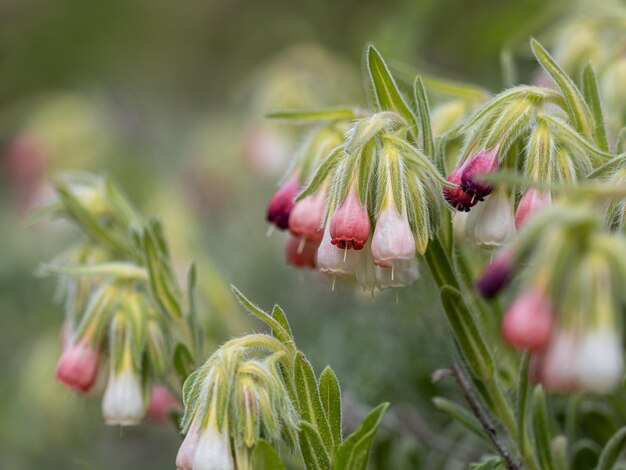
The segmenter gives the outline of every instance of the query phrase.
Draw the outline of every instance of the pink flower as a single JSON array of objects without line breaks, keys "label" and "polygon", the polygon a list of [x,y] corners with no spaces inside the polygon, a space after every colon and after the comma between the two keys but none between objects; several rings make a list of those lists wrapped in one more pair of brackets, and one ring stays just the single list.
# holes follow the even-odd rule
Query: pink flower
[{"label": "pink flower", "polygon": [[358,250],[362,249],[368,239],[370,228],[370,221],[367,210],[361,203],[356,190],[353,185],[349,190],[346,198],[333,215],[330,222],[330,232],[332,244],[342,249],[351,249]]},{"label": "pink flower", "polygon": [[292,234],[298,237],[302,237],[310,240],[320,242],[323,236],[323,223],[326,210],[326,199],[323,190],[307,197],[296,203],[289,217],[288,225]]},{"label": "pink flower", "polygon": [[552,200],[550,192],[542,192],[534,188],[529,188],[522,197],[517,208],[515,215],[515,225],[518,230],[522,227],[526,220],[547,205],[551,204]]},{"label": "pink flower", "polygon": [[513,255],[509,249],[503,249],[495,256],[490,264],[486,268],[476,282],[476,289],[486,298],[493,298],[504,288],[510,283],[514,275],[516,268]]},{"label": "pink flower", "polygon": [[198,428],[197,417],[192,423],[178,451],[176,459],[176,466],[177,470],[192,470],[193,459],[197,448],[200,435]]},{"label": "pink flower", "polygon": [[180,407],[178,400],[173,395],[167,387],[163,385],[157,385],[152,388],[150,406],[147,413],[148,418],[153,421],[162,423],[168,421],[170,412],[175,410]]},{"label": "pink flower", "polygon": [[553,310],[549,300],[540,289],[530,289],[516,298],[506,311],[502,323],[502,334],[506,342],[518,349],[524,350],[541,351],[545,349],[549,342],[553,323]]},{"label": "pink flower", "polygon": [[266,216],[267,221],[276,225],[279,229],[283,230],[287,228],[290,215],[295,203],[294,201],[299,191],[298,178],[294,175],[285,182],[274,195],[271,199],[268,206]]},{"label": "pink flower", "polygon": [[461,189],[474,200],[482,201],[484,197],[490,194],[494,188],[493,184],[480,181],[480,176],[498,171],[498,156],[499,146],[496,146],[487,151],[481,151],[467,162],[461,176]]},{"label": "pink flower", "polygon": [[450,205],[450,206],[459,211],[465,212],[469,212],[472,207],[478,202],[478,200],[470,196],[463,191],[460,186],[461,180],[461,176],[464,170],[466,162],[459,166],[452,171],[448,178],[449,182],[460,185],[454,188],[445,186],[443,189],[443,195],[445,199]]},{"label": "pink flower", "polygon": [[379,266],[387,268],[391,268],[395,260],[408,260],[414,258],[416,249],[414,237],[409,224],[405,208],[403,208],[403,213],[400,215],[393,204],[388,204],[381,212],[378,216],[371,247],[374,263]]},{"label": "pink flower", "polygon": [[98,371],[99,357],[98,351],[93,348],[89,339],[83,339],[69,346],[62,354],[58,362],[56,372],[56,380],[61,383],[82,393],[87,392],[93,385],[96,379]]},{"label": "pink flower", "polygon": [[317,267],[316,258],[320,242],[308,239],[290,235],[285,249],[286,259],[288,264],[299,267],[307,267],[315,269]]}]

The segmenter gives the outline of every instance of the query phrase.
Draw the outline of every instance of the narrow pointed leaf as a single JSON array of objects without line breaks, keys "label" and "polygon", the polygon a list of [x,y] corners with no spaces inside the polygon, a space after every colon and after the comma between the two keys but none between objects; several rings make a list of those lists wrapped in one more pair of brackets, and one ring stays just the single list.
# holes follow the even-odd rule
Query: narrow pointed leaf
[{"label": "narrow pointed leaf", "polygon": [[344,154],[344,150],[342,146],[338,146],[331,150],[329,154],[318,167],[310,181],[306,187],[296,198],[296,202],[301,200],[307,196],[311,195],[318,189],[332,169],[336,166]]},{"label": "narrow pointed leaf", "polygon": [[445,398],[439,397],[435,397],[432,402],[436,408],[446,413],[461,424],[468,430],[490,445],[492,444],[488,437],[485,434],[482,426],[478,420],[466,409],[455,403]]},{"label": "narrow pointed leaf", "polygon": [[241,304],[241,305],[271,328],[276,338],[281,341],[287,343],[291,343],[291,333],[283,327],[279,321],[268,314],[255,305],[240,292],[235,286],[231,285],[231,288],[237,299]]},{"label": "narrow pointed leaf", "polygon": [[293,121],[312,121],[335,120],[351,120],[359,117],[364,113],[356,108],[348,107],[332,107],[334,108],[318,109],[290,110],[278,110],[266,114],[266,118]]},{"label": "narrow pointed leaf", "polygon": [[304,459],[305,465],[307,470],[330,470],[330,460],[328,454],[320,436],[316,429],[309,423],[303,420],[300,424],[299,439],[301,451]]},{"label": "narrow pointed leaf", "polygon": [[418,76],[415,81],[414,86],[414,95],[417,106],[419,119],[422,148],[424,152],[429,158],[434,160],[435,156],[435,149],[430,118],[430,110],[426,90],[422,78]]},{"label": "narrow pointed leaf", "polygon": [[533,393],[532,408],[533,426],[534,432],[535,448],[542,470],[551,470],[555,469],[550,446],[550,426],[549,426],[545,399],[545,395],[541,386],[536,386]]},{"label": "narrow pointed leaf", "polygon": [[342,438],[342,419],[340,386],[337,378],[331,368],[327,366],[320,376],[319,385],[319,392],[323,409],[330,426],[331,431],[331,435],[333,439],[333,451],[340,445]]},{"label": "narrow pointed leaf", "polygon": [[583,86],[584,96],[591,111],[594,122],[594,132],[596,143],[601,150],[608,152],[608,142],[607,135],[599,93],[596,75],[591,64],[588,63],[583,72]]},{"label": "narrow pointed leaf", "polygon": [[598,465],[598,470],[609,470],[613,469],[615,464],[622,453],[626,448],[626,427],[623,427],[615,433],[607,443],[601,453]]},{"label": "narrow pointed leaf", "polygon": [[[293,340],[293,334],[286,316],[284,311],[279,305],[275,305],[272,312],[272,317],[282,326],[282,330],[286,331]],[[273,330],[274,337],[276,334],[280,334],[280,332]]]}]

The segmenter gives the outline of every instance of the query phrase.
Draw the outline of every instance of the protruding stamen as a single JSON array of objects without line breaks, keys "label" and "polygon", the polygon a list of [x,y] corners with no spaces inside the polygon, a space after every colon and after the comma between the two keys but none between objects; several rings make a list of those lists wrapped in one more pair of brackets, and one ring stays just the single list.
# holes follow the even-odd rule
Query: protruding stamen
[{"label": "protruding stamen", "polygon": [[336,276],[337,275],[333,275],[332,282],[331,291],[334,291],[335,290]]},{"label": "protruding stamen", "polygon": [[303,251],[306,244],[306,238],[304,237],[302,237],[299,242],[298,248],[297,249],[297,253],[298,255],[302,254]]},{"label": "protruding stamen", "polygon": [[268,238],[274,233],[275,227],[274,225],[270,225],[268,228],[268,230],[266,232],[266,237]]},{"label": "protruding stamen", "polygon": [[347,259],[347,257],[348,247],[346,246],[345,250],[344,248],[344,253],[343,262],[345,263]]}]

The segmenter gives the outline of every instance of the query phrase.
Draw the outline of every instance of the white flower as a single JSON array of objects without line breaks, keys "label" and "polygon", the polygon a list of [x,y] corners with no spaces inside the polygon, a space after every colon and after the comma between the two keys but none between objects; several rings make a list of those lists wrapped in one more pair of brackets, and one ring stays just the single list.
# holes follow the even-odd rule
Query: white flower
[{"label": "white flower", "polygon": [[324,231],[324,235],[317,253],[317,263],[321,272],[327,273],[335,275],[348,276],[354,275],[363,250],[345,249],[341,249],[332,244],[331,240],[329,224],[327,224]]},{"label": "white flower", "polygon": [[193,458],[192,470],[234,470],[234,465],[227,422],[224,422],[221,432],[218,430],[216,421],[211,415],[207,426],[201,430]]},{"label": "white flower", "polygon": [[576,372],[576,355],[579,345],[578,339],[574,333],[565,331],[558,331],[551,340],[544,358],[540,375],[541,381],[547,389],[562,391],[573,391],[577,389]]},{"label": "white flower", "polygon": [[376,268],[376,284],[379,289],[408,286],[414,283],[419,277],[418,263],[416,258],[414,257],[407,260],[395,260],[392,268],[385,268],[378,266]]},{"label": "white flower", "polygon": [[469,238],[473,239],[478,245],[484,248],[495,248],[501,246],[514,236],[515,232],[515,224],[514,209],[510,199],[503,189],[498,189],[491,195],[486,198],[485,202],[477,205],[470,213],[467,219],[466,226],[466,232]]},{"label": "white flower", "polygon": [[199,437],[197,419],[194,419],[178,451],[176,459],[176,466],[177,470],[192,470],[193,458],[198,445]]},{"label": "white flower", "polygon": [[617,331],[605,328],[589,332],[582,339],[581,346],[577,356],[576,373],[579,383],[583,389],[596,393],[607,393],[613,391],[622,378],[624,371],[624,366],[621,341]]},{"label": "white flower", "polygon": [[415,240],[409,224],[405,208],[403,208],[403,213],[399,214],[393,204],[387,204],[378,216],[372,242],[371,249],[375,264],[382,267],[391,268],[395,260],[408,260],[414,258],[416,249]]},{"label": "white flower", "polygon": [[106,424],[111,425],[118,425],[125,426],[138,424],[143,418],[145,411],[142,388],[139,375],[130,367],[126,367],[118,374],[112,371],[109,376],[109,380],[104,395],[102,403],[102,411]]}]

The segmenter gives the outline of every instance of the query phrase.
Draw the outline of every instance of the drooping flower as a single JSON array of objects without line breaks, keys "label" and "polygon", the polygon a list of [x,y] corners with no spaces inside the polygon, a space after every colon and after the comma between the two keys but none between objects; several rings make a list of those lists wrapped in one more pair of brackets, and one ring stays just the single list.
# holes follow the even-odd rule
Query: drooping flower
[{"label": "drooping flower", "polygon": [[327,204],[324,192],[320,191],[307,197],[296,203],[290,214],[288,223],[290,232],[295,236],[305,238],[312,241],[320,242],[323,236],[323,222]]},{"label": "drooping flower", "polygon": [[296,174],[287,180],[272,197],[268,205],[266,215],[266,220],[282,230],[287,229],[290,215],[295,203],[294,202],[299,190],[298,178]]},{"label": "drooping flower", "polygon": [[169,413],[181,407],[178,401],[167,387],[163,385],[157,385],[152,388],[150,404],[148,409],[147,416],[150,420],[157,422],[166,422],[169,418]]},{"label": "drooping flower", "polygon": [[217,422],[213,412],[210,412],[207,423],[204,427],[200,427],[198,439],[192,462],[192,470],[234,470],[235,467],[232,453],[228,423],[225,418],[221,430],[218,429]]},{"label": "drooping flower", "polygon": [[579,342],[575,333],[570,331],[558,331],[552,336],[547,350],[541,361],[541,369],[538,375],[540,382],[548,389],[557,391],[568,392],[576,391],[578,389],[576,369],[576,362],[577,352],[579,348]]},{"label": "drooping flower", "polygon": [[494,190],[494,186],[492,183],[481,181],[481,176],[487,174],[492,173],[497,171],[499,166],[498,162],[499,146],[496,146],[488,150],[481,151],[473,157],[469,159],[463,170],[461,177],[461,187],[463,191],[473,199],[481,201]]},{"label": "drooping flower", "polygon": [[409,260],[415,258],[416,249],[415,240],[409,224],[405,207],[400,215],[393,204],[389,203],[382,210],[378,217],[372,240],[371,248],[374,262],[378,266],[386,268],[393,268],[395,260]]},{"label": "drooping flower", "polygon": [[515,227],[519,230],[530,217],[547,205],[551,204],[552,200],[551,194],[549,191],[543,192],[535,188],[529,188],[522,197],[518,205],[515,215]]},{"label": "drooping flower", "polygon": [[327,273],[332,275],[349,276],[354,275],[360,259],[360,252],[353,250],[341,249],[332,244],[329,225],[327,223],[323,237],[317,252],[317,263],[321,272]]},{"label": "drooping flower", "polygon": [[144,400],[141,382],[141,378],[131,365],[125,364],[119,372],[112,366],[102,403],[102,411],[106,424],[111,425],[119,425],[124,426],[135,425],[141,422],[145,412]]},{"label": "drooping flower", "polygon": [[467,235],[475,241],[479,246],[489,249],[501,246],[511,239],[515,233],[514,213],[511,201],[504,189],[498,189],[495,193],[489,196],[484,204],[482,204],[474,211],[469,215],[466,227]]},{"label": "drooping flower", "polygon": [[86,392],[91,389],[95,382],[98,374],[99,356],[98,352],[92,345],[90,339],[84,338],[73,344],[71,344],[65,349],[58,362],[56,372],[56,380],[63,384],[82,393]]},{"label": "drooping flower", "polygon": [[197,448],[200,435],[198,429],[198,420],[196,417],[193,421],[178,451],[176,459],[176,466],[177,470],[193,470],[193,459]]},{"label": "drooping flower", "polygon": [[306,267],[314,269],[317,267],[317,252],[321,242],[290,235],[285,248],[285,252],[287,263],[297,267]]},{"label": "drooping flower", "polygon": [[354,184],[348,191],[346,198],[333,214],[330,221],[330,232],[332,244],[342,249],[351,249],[358,250],[362,249],[369,237],[370,225],[370,219],[366,208],[361,202]]},{"label": "drooping flower", "polygon": [[523,350],[541,351],[545,349],[550,339],[552,329],[554,312],[549,300],[539,288],[531,288],[523,293],[512,302],[505,312],[502,323],[502,334],[506,342],[516,348]]},{"label": "drooping flower", "polygon": [[450,205],[450,206],[459,211],[465,212],[469,212],[471,208],[477,204],[478,199],[474,198],[463,191],[460,185],[461,183],[461,177],[465,167],[465,163],[458,166],[452,171],[447,179],[449,182],[459,185],[456,187],[451,187],[445,186],[442,191],[445,199]]},{"label": "drooping flower", "polygon": [[579,349],[575,360],[576,364],[576,375],[579,385],[585,390],[600,394],[612,392],[620,382],[624,374],[624,367],[622,343],[618,333],[615,329],[603,328],[585,333],[581,340]]},{"label": "drooping flower", "polygon": [[497,254],[478,279],[476,283],[477,290],[486,298],[493,298],[504,288],[509,284],[515,272],[515,265],[512,253],[506,248]]}]

